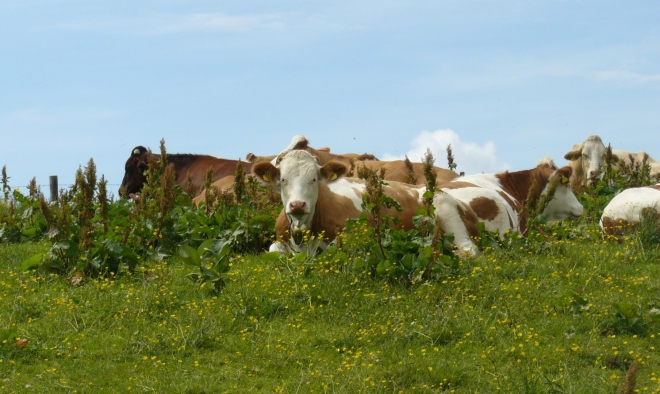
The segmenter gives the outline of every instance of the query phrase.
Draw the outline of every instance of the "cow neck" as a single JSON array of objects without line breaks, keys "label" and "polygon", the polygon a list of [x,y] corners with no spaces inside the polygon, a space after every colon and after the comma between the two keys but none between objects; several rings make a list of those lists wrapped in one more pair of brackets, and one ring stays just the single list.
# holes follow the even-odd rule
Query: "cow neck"
[{"label": "cow neck", "polygon": [[[334,234],[328,234],[324,229],[323,217],[325,212],[330,212],[331,204],[329,193],[331,193],[327,185],[319,183],[318,185],[319,189],[318,198],[314,208],[314,212],[311,216],[311,220],[306,223],[304,223],[310,231],[311,235],[317,237],[322,233],[324,240],[326,240],[334,238]],[[300,251],[303,235],[297,232],[288,214],[285,214],[288,223],[289,235],[284,237],[287,242],[288,241],[293,250]],[[296,236],[301,239],[296,240]]]},{"label": "cow neck", "polygon": [[536,204],[548,182],[550,174],[544,174],[545,171],[554,172],[551,168],[538,167],[533,169],[514,172],[507,172],[496,174],[504,191],[510,194],[521,204],[519,206],[521,209],[528,196],[530,188],[536,182],[536,188],[531,203]]}]

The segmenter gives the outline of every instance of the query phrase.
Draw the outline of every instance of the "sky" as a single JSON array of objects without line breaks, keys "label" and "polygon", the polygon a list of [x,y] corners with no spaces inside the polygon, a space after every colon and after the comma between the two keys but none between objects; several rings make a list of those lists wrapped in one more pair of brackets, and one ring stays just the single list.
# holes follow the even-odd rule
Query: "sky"
[{"label": "sky", "polygon": [[6,166],[12,187],[23,187],[34,177],[47,193],[49,175],[58,175],[61,188],[73,183],[76,170],[93,158],[99,178],[103,173],[113,191],[121,184],[124,164],[135,146],[142,145],[157,152],[163,138],[168,152],[208,154],[231,159],[244,159],[247,153],[266,155],[279,153],[295,135],[305,135],[314,147],[330,147],[334,153],[372,153],[383,159],[408,158],[417,162],[428,148],[433,152],[438,166],[446,167],[446,146],[451,143],[458,171],[473,173],[529,169],[548,154],[560,165],[567,164],[562,155],[593,133],[617,149],[646,152],[660,160],[660,1],[566,1],[444,0],[422,1],[357,0],[345,1],[183,1],[0,0],[0,166]]}]

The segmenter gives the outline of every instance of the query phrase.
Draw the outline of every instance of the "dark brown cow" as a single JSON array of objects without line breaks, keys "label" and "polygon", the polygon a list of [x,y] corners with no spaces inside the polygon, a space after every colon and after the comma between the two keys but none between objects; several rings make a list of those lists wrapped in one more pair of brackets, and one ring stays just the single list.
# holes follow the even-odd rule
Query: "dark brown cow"
[{"label": "dark brown cow", "polygon": [[[207,155],[187,154],[167,154],[168,164],[174,166],[176,181],[182,188],[192,196],[197,195],[205,182],[208,169],[212,168],[214,181],[235,173],[239,161],[219,158]],[[124,189],[126,195],[139,192],[147,181],[144,172],[148,169],[149,156],[152,155],[152,161],[159,160],[160,155],[152,153],[143,146],[136,146],[125,165],[125,174],[119,190]],[[251,171],[252,163],[240,162],[247,174]],[[187,190],[189,177],[193,190]]]}]

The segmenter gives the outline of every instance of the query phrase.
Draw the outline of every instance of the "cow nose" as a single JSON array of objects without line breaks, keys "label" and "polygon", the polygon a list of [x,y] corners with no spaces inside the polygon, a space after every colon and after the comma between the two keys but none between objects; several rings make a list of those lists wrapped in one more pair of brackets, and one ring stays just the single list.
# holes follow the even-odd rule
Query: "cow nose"
[{"label": "cow nose", "polygon": [[596,170],[597,171],[590,171],[590,178],[594,178],[598,176],[600,171]]},{"label": "cow nose", "polygon": [[293,201],[289,203],[290,212],[293,214],[305,214],[306,202],[302,201]]}]

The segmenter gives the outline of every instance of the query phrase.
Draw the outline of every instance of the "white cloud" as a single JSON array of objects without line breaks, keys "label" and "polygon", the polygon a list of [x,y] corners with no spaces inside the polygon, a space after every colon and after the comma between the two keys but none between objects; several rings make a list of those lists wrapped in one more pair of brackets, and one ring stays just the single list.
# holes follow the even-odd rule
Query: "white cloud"
[{"label": "white cloud", "polygon": [[637,84],[643,84],[651,82],[660,82],[660,74],[650,75],[646,75],[632,72],[624,71],[600,71],[593,74],[595,78],[599,80],[610,81],[618,81],[631,82]]},{"label": "white cloud", "polygon": [[415,137],[411,143],[411,149],[403,155],[399,156],[394,156],[386,153],[382,156],[383,160],[402,160],[406,155],[412,161],[420,161],[428,149],[430,149],[435,159],[436,166],[443,167],[447,167],[447,147],[450,143],[453,152],[454,162],[458,165],[456,172],[465,172],[465,174],[486,173],[494,173],[511,168],[509,164],[502,161],[497,158],[495,144],[489,140],[482,146],[472,142],[462,141],[457,133],[449,129],[432,131],[423,131]]}]

